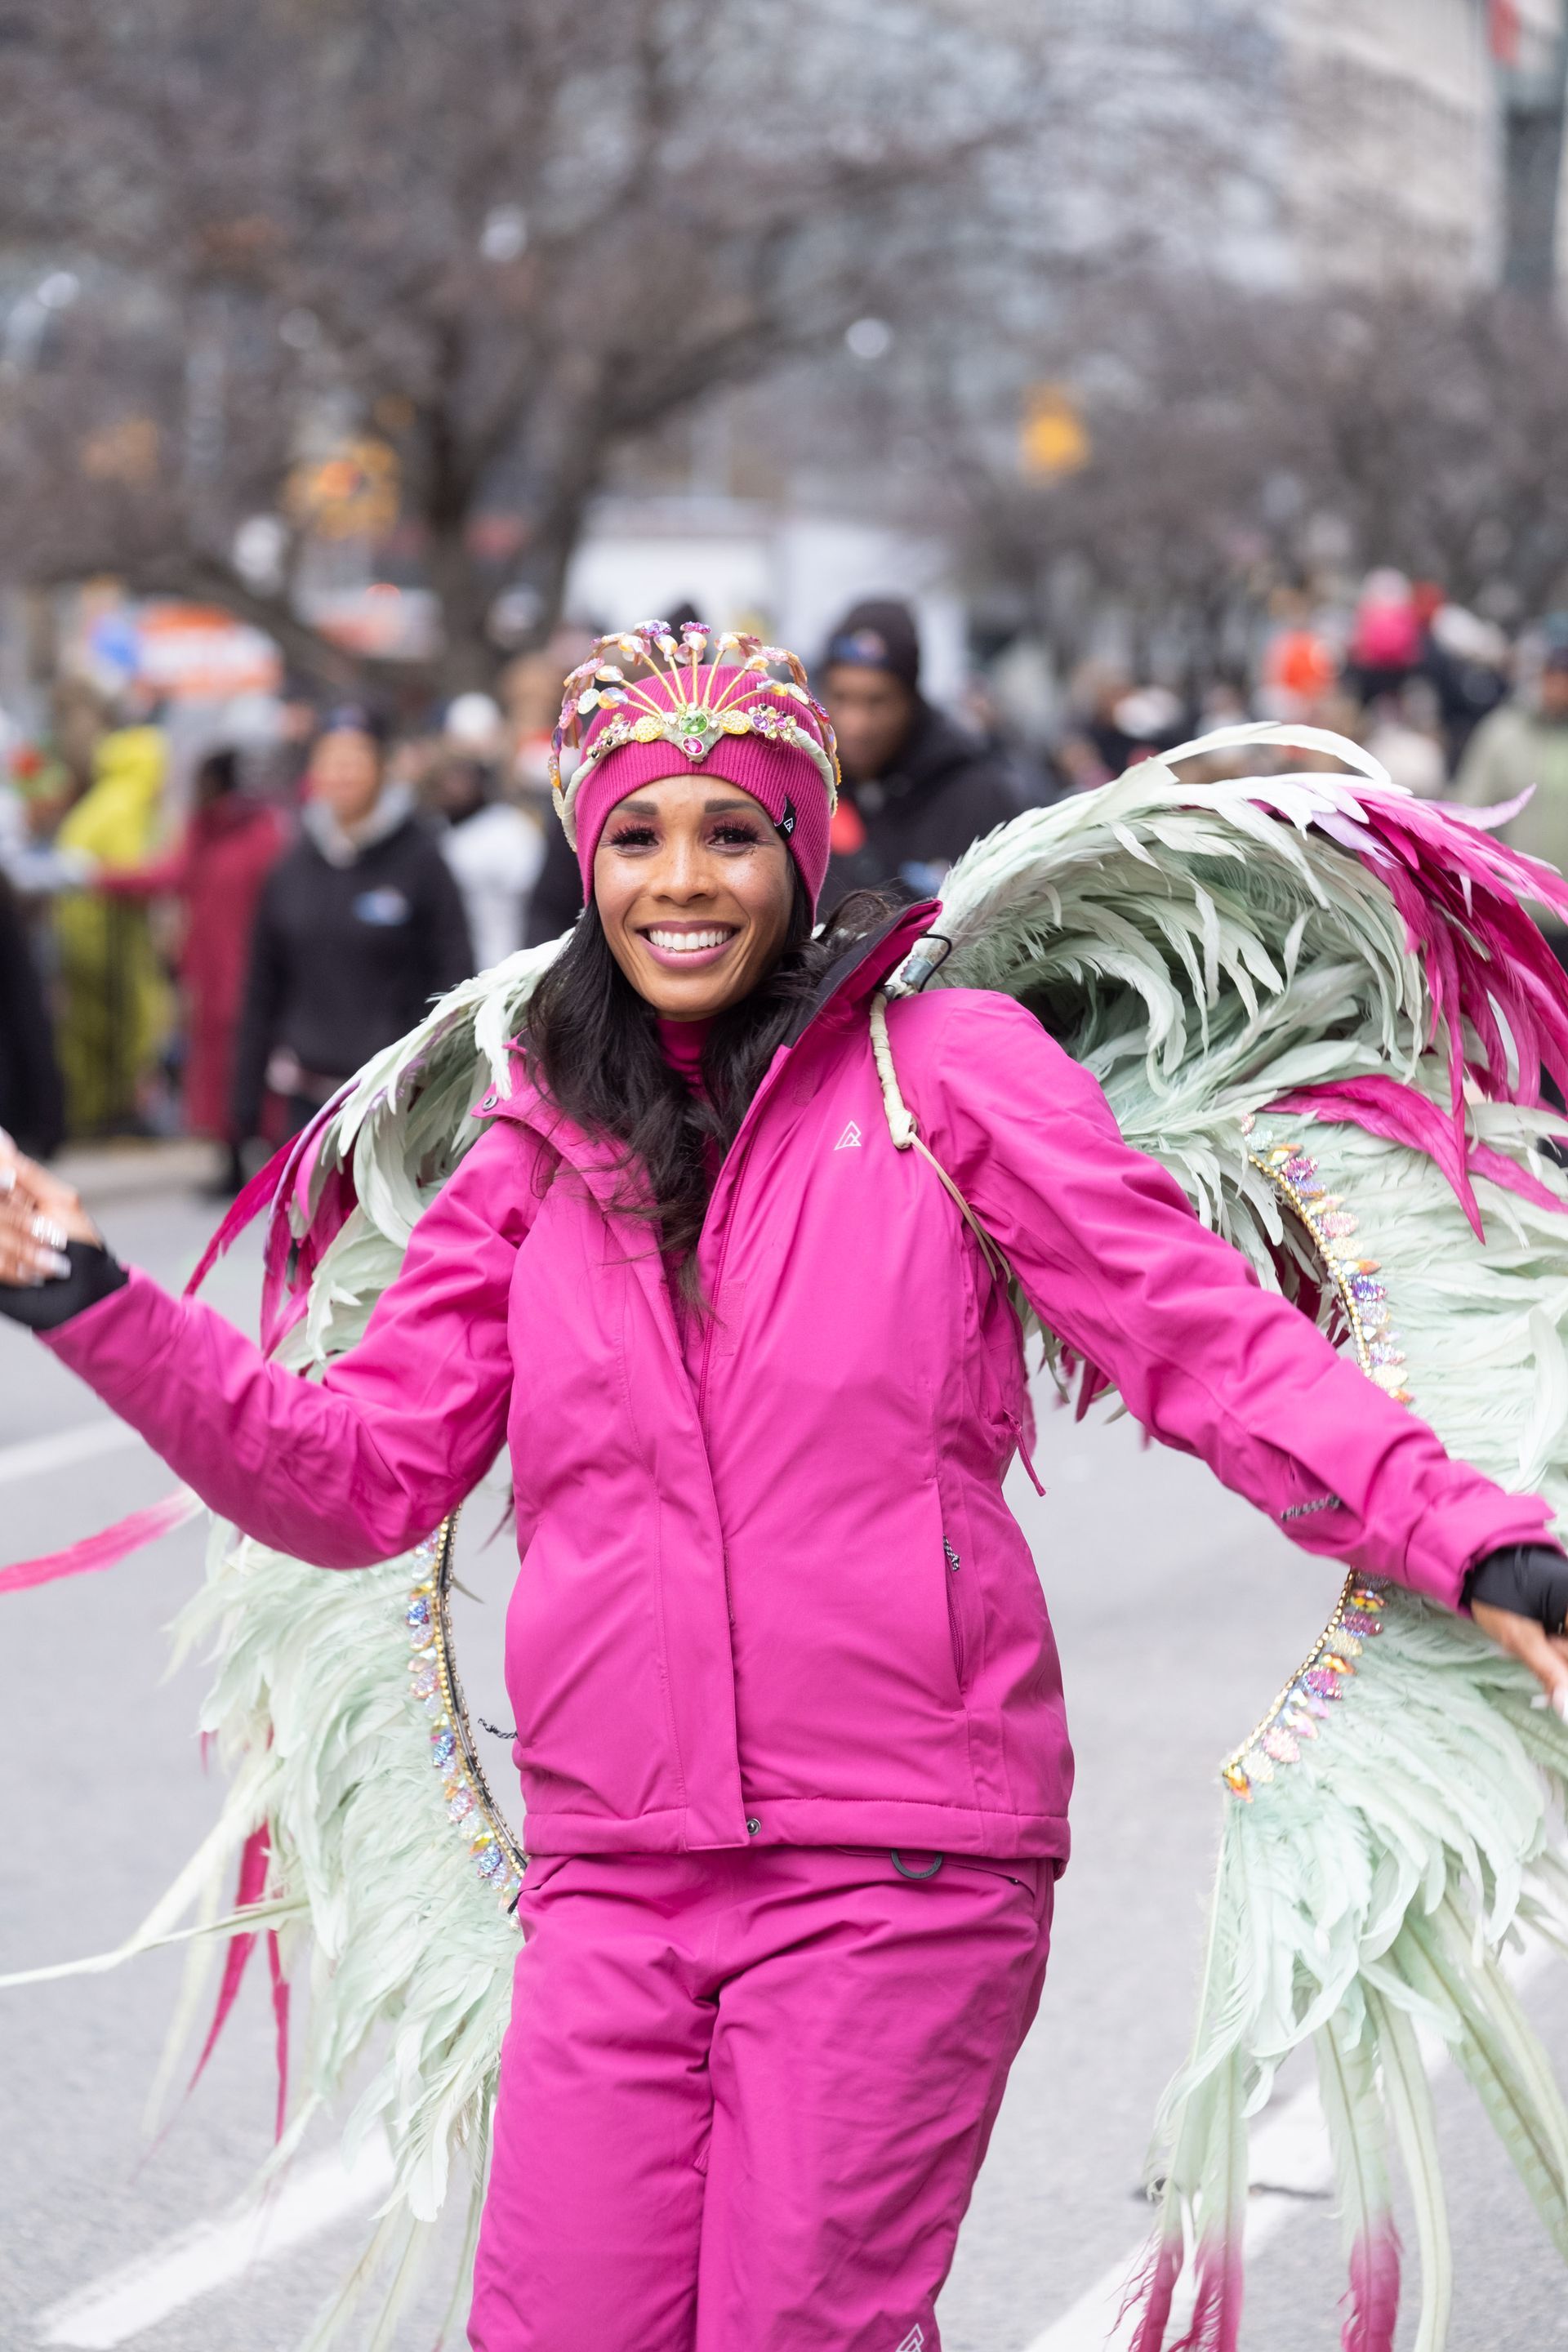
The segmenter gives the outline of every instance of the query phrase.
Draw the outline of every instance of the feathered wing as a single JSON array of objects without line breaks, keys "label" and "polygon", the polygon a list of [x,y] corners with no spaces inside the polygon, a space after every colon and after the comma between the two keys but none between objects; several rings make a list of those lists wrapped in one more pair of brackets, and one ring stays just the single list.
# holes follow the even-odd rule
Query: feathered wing
[{"label": "feathered wing", "polygon": [[[358,2096],[344,2136],[351,2157],[369,2134],[384,2133],[393,2158],[390,2187],[369,2244],[311,2337],[309,2352],[325,2352],[373,2287],[382,2294],[377,2341],[389,2338],[460,2169],[468,2208],[453,2307],[466,2292],[488,2162],[489,2126],[518,1939],[513,1915],[520,1857],[474,1751],[441,1606],[450,1547],[437,1535],[402,1559],[333,1578],[220,1527],[214,1530],[207,1582],[180,1620],[180,1643],[214,1647],[221,1664],[203,1720],[231,1769],[226,1850],[265,1827],[275,1884],[297,1906],[296,1942],[309,1950],[311,2019],[293,2121],[278,2153],[286,2157],[311,2116],[353,2082]],[[451,992],[411,1035],[367,1066],[287,1172],[268,1232],[268,1316],[279,1357],[306,1375],[355,1344],[377,1299],[397,1273],[415,1223],[479,1131],[469,1116],[489,1088],[507,1084],[507,1045],[559,943],[523,952]]]},{"label": "feathered wing", "polygon": [[[1187,754],[1303,741],[1302,732],[1248,727],[1140,766],[1099,793],[1021,818],[973,849],[951,877],[937,938],[918,946],[898,985],[980,985],[1018,995],[1102,1081],[1128,1140],[1163,1161],[1203,1215],[1321,1320],[1374,1381],[1428,1419],[1448,1447],[1510,1487],[1542,1490],[1562,1518],[1568,1496],[1568,1185],[1536,1147],[1556,1120],[1537,1108],[1541,1066],[1563,1080],[1568,993],[1526,902],[1568,920],[1568,884],[1498,845],[1483,824],[1400,793],[1356,746],[1305,734],[1353,772],[1184,783]],[[1412,2183],[1422,2275],[1421,2352],[1439,2352],[1447,2327],[1447,2235],[1416,2032],[1445,2042],[1474,2085],[1556,2243],[1568,2254],[1568,2112],[1500,1963],[1520,1927],[1555,1927],[1566,1875],[1551,1843],[1568,1787],[1568,1726],[1533,1706],[1534,1681],[1464,1622],[1393,1585],[1352,1576],[1324,1633],[1224,1769],[1226,1810],[1194,2046],[1161,2106],[1149,2168],[1162,2201],[1155,2243],[1137,2289],[1136,2352],[1161,2352],[1189,2252],[1197,2290],[1181,2344],[1218,2350],[1237,2341],[1242,2293],[1243,2132],[1291,2051],[1315,2043],[1346,2234],[1352,2352],[1390,2352],[1400,2275],[1385,2165],[1391,2134]]]},{"label": "feathered wing", "polygon": [[[1174,753],[1083,798],[1021,817],[973,850],[952,876],[938,941],[918,948],[899,983],[992,986],[1020,996],[1102,1081],[1129,1139],[1164,1162],[1204,1216],[1352,1347],[1368,1375],[1426,1414],[1451,1447],[1505,1482],[1568,1500],[1568,1190],[1532,1147],[1552,1121],[1533,1107],[1541,1062],[1568,1081],[1564,985],[1522,902],[1531,895],[1568,920],[1568,885],[1497,846],[1480,823],[1413,801],[1341,739],[1256,728],[1205,739],[1196,753],[1304,742],[1352,771],[1188,784]],[[1559,2243],[1568,2206],[1568,2130],[1559,2095],[1497,1962],[1515,1926],[1551,1927],[1567,1876],[1547,1841],[1568,1777],[1568,1728],[1531,1706],[1531,1682],[1463,1622],[1397,1590],[1352,1579],[1330,1626],[1226,1769],[1227,1807],[1195,2046],[1162,2109],[1151,2173],[1165,2186],[1137,2343],[1160,2352],[1190,2235],[1197,2252],[1193,2346],[1231,2346],[1239,2324],[1247,2126],[1290,2050],[1315,2041],[1344,2205],[1354,2352],[1387,2352],[1398,2285],[1384,2149],[1391,2136],[1413,2178],[1423,2275],[1422,2352],[1438,2352],[1447,2319],[1447,2230],[1428,2141],[1417,2028],[1443,2036],[1470,2074]],[[233,1774],[221,1822],[126,1951],[167,1937],[194,1910],[196,1958],[238,1930],[279,1933],[280,1969],[310,1965],[311,2026],[278,2162],[353,2074],[362,2091],[350,2135],[386,2127],[395,2176],[370,2246],[311,2342],[327,2347],[379,2269],[391,2268],[384,2332],[463,2166],[471,2255],[514,1946],[515,1848],[488,1798],[444,1636],[444,1554],[436,1545],[352,1577],[330,1576],[218,1528],[181,1639],[216,1646],[221,1664],[205,1719]],[[452,992],[411,1036],[373,1063],[270,1177],[263,1330],[280,1360],[306,1373],[354,1344],[420,1213],[473,1139],[469,1113],[504,1066],[550,948],[526,952]],[[244,1916],[219,1916],[237,1859]]]},{"label": "feathered wing", "polygon": [[[213,2026],[222,2025],[258,1929],[271,1935],[282,2063],[287,1977],[308,1973],[310,2006],[304,2048],[294,2055],[291,2109],[262,2181],[290,2158],[314,2117],[353,2086],[346,2154],[384,2135],[392,2159],[384,2200],[364,2250],[311,2336],[309,2352],[325,2352],[370,2294],[381,2295],[375,2341],[388,2341],[460,2174],[467,2207],[452,2309],[465,2294],[488,2159],[489,2125],[516,1951],[517,1846],[484,1781],[446,1638],[444,1591],[450,1546],[438,1533],[404,1557],[333,1577],[214,1523],[205,1584],[177,1621],[179,1648],[212,1650],[219,1664],[201,1726],[229,1772],[221,1817],[178,1881],[119,1952],[73,1969],[106,1966],[172,1937],[191,1939],[191,1965],[159,2087],[166,2087],[226,1939],[228,1952]],[[264,1334],[277,1359],[307,1376],[353,1346],[400,1265],[413,1225],[479,1131],[468,1115],[489,1087],[506,1083],[507,1046],[557,945],[523,952],[449,993],[412,1034],[374,1062],[273,1172],[265,1254]]]}]

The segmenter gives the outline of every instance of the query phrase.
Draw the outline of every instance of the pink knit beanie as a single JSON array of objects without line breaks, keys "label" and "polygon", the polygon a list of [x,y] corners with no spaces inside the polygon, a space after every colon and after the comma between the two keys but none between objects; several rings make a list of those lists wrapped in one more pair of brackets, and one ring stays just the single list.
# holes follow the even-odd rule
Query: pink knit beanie
[{"label": "pink knit beanie", "polygon": [[[807,692],[804,667],[794,655],[744,633],[717,633],[698,623],[684,625],[678,638],[665,623],[654,621],[597,641],[591,657],[570,674],[552,752],[551,773],[557,811],[578,857],[585,898],[591,897],[594,856],[610,810],[641,784],[684,772],[719,775],[755,798],[784,837],[815,909],[827,867],[829,828],[839,780],[834,737],[826,714]],[[564,786],[560,774],[561,752],[569,745],[581,745],[583,757]],[[773,667],[788,668],[787,682],[771,677]]]}]

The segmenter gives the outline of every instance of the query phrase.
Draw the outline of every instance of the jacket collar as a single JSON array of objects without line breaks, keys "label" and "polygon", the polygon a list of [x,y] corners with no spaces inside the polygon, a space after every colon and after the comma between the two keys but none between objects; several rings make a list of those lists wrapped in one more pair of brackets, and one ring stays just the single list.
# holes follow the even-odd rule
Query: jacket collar
[{"label": "jacket collar", "polygon": [[416,804],[412,790],[405,784],[394,782],[385,785],[367,817],[352,828],[344,828],[323,802],[309,799],[300,809],[300,822],[304,834],[327,864],[342,870],[354,866],[373,848],[402,829],[414,815]]},{"label": "jacket collar", "polygon": [[927,900],[896,910],[874,931],[854,940],[826,971],[813,995],[801,1005],[785,1044],[792,1048],[806,1032],[830,1008],[846,1014],[866,1002],[908,955],[918,939],[926,933],[941,913],[940,901]]}]

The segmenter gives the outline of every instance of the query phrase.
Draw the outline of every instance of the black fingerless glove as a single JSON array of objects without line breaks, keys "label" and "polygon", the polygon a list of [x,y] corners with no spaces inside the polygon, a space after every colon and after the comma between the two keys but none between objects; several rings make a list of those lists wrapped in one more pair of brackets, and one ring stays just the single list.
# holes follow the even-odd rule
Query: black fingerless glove
[{"label": "black fingerless glove", "polygon": [[1545,1545],[1517,1545],[1497,1550],[1484,1557],[1466,1576],[1463,1597],[1468,1606],[1479,1602],[1533,1620],[1552,1634],[1563,1632],[1568,1617],[1568,1555]]},{"label": "black fingerless glove", "polygon": [[71,1272],[34,1286],[0,1283],[0,1314],[38,1331],[52,1331],[89,1307],[99,1303],[127,1284],[127,1271],[100,1245],[72,1239],[66,1246]]}]

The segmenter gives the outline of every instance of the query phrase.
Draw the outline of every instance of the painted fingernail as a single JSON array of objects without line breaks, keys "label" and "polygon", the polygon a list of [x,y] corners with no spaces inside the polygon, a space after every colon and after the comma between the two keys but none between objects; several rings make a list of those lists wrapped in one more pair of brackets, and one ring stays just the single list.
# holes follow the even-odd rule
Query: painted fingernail
[{"label": "painted fingernail", "polygon": [[1562,1719],[1568,1723],[1568,1686],[1559,1686],[1552,1696],[1552,1706]]},{"label": "painted fingernail", "polygon": [[16,1188],[16,1172],[14,1169],[6,1167],[0,1170],[0,1197],[7,1196]]},{"label": "painted fingernail", "polygon": [[29,1229],[33,1236],[58,1251],[65,1250],[68,1237],[63,1226],[55,1220],[39,1214],[31,1220]]},{"label": "painted fingernail", "polygon": [[41,1262],[47,1275],[59,1278],[68,1276],[71,1271],[69,1257],[58,1251],[50,1251],[45,1255]]}]

